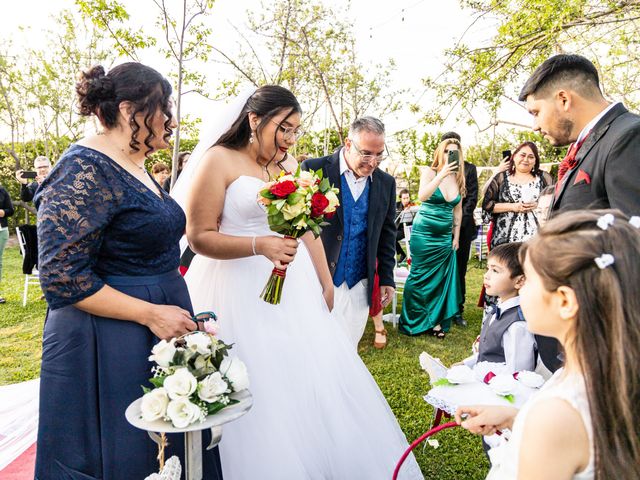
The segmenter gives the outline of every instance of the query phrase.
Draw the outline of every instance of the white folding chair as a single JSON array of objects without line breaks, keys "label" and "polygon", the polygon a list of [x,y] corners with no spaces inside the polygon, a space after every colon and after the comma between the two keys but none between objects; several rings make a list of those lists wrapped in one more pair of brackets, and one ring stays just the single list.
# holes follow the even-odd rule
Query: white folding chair
[{"label": "white folding chair", "polygon": [[[398,319],[397,310],[397,306],[400,294],[404,293],[404,287],[408,274],[403,267],[396,266],[394,269],[394,281],[396,285],[395,293],[392,300],[392,308],[391,319],[394,329],[397,325]],[[405,245],[407,259],[411,259],[410,248],[411,225],[403,223],[404,233],[404,238],[402,241]]]},{"label": "white folding chair", "polygon": [[[29,285],[40,285],[38,269],[34,268],[31,274],[25,274],[25,277],[23,293],[23,307],[25,307],[27,302],[28,289]],[[21,231],[19,227],[16,227],[16,232],[19,244],[20,251],[23,258],[25,257],[26,253],[25,245],[26,243],[23,232]]]}]

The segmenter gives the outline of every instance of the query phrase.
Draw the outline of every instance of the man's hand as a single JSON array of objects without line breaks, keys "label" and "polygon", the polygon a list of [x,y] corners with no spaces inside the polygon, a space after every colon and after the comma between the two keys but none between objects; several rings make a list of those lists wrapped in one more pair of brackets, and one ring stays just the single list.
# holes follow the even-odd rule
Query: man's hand
[{"label": "man's hand", "polygon": [[25,171],[21,169],[19,171],[18,169],[15,173],[16,180],[20,183],[24,185],[28,184],[28,179],[22,177],[22,173]]},{"label": "man's hand", "polygon": [[394,296],[395,292],[395,288],[390,286],[381,286],[380,289],[381,303],[384,309],[392,300]]}]

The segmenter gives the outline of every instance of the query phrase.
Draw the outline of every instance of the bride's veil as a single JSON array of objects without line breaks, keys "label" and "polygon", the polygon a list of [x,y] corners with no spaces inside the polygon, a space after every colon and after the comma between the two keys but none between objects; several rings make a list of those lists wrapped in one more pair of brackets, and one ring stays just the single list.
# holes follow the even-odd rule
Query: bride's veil
[{"label": "bride's veil", "polygon": [[[204,122],[199,135],[199,141],[189,158],[179,177],[172,189],[170,194],[186,213],[186,201],[203,156],[231,126],[240,114],[247,101],[256,90],[255,86],[245,89],[236,97],[227,104],[219,108],[214,108],[211,113],[208,119]],[[186,249],[187,245],[186,236],[183,237],[180,243],[182,253]]]}]

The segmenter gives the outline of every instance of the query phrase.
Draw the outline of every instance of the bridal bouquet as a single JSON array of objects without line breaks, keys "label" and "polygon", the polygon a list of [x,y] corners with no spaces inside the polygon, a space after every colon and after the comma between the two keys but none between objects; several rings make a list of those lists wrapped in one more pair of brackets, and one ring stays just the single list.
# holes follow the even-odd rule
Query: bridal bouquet
[{"label": "bridal bouquet", "polygon": [[227,356],[231,346],[216,338],[217,326],[216,322],[212,320],[204,323],[204,331],[195,331],[168,341],[162,340],[153,347],[149,360],[157,363],[153,369],[154,375],[150,380],[154,388],[142,387],[144,392],[141,403],[141,415],[144,420],[150,422],[160,419],[171,422],[175,428],[185,428],[194,423],[204,421],[205,417],[238,402],[230,397],[231,393],[246,389],[249,385],[247,370],[243,362],[236,358]]},{"label": "bridal bouquet", "polygon": [[[258,195],[258,200],[266,209],[269,225],[272,230],[289,238],[299,238],[308,231],[312,231],[316,238],[320,235],[322,227],[328,224],[324,221],[333,217],[339,205],[338,194],[339,190],[331,185],[327,178],[323,178],[322,171],[301,171],[299,166],[295,174],[287,174],[283,172],[276,180],[268,183],[261,189]],[[274,268],[270,277],[261,295],[262,300],[272,304],[279,304],[281,297],[286,270]]]}]

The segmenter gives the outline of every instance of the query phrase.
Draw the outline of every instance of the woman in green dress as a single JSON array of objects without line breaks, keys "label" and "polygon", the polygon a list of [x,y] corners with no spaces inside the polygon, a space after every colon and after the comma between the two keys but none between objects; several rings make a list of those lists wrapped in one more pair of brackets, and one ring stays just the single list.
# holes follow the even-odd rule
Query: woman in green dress
[{"label": "woman in green dress", "polygon": [[[461,201],[466,193],[465,186],[464,165],[460,143],[455,139],[445,139],[436,149],[432,166],[424,170],[421,177],[418,198],[423,202],[413,224],[410,242],[411,262],[411,270],[406,282],[403,297],[403,306],[400,321],[400,331],[409,335],[428,333],[443,339],[450,327],[452,319],[458,314],[461,295],[457,271],[456,254],[458,246],[462,213]],[[450,151],[458,151],[459,161],[453,164],[448,161]]]}]

